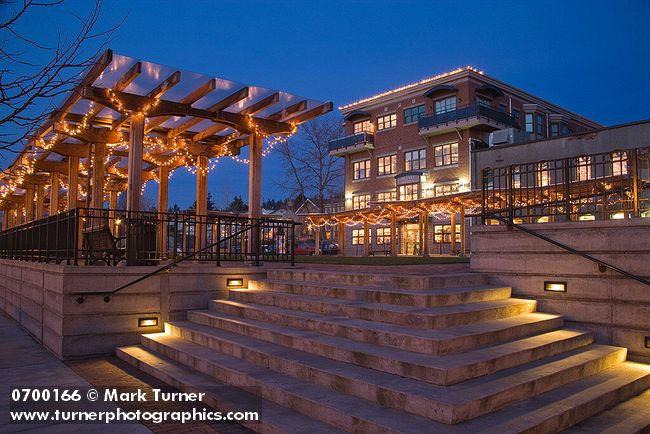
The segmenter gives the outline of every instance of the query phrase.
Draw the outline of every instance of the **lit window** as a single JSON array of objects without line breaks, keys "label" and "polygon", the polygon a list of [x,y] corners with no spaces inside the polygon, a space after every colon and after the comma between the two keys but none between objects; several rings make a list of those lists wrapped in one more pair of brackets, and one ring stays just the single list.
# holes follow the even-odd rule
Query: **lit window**
[{"label": "lit window", "polygon": [[377,228],[376,231],[376,244],[380,245],[384,245],[391,244],[391,229],[389,228]]},{"label": "lit window", "polygon": [[393,154],[394,155],[385,156],[377,158],[377,176],[393,174],[396,174],[397,155]]},{"label": "lit window", "polygon": [[512,170],[512,179],[513,187],[516,188],[521,188],[521,170],[520,166],[514,166]]},{"label": "lit window", "polygon": [[394,114],[385,115],[385,116],[378,117],[377,122],[377,128],[378,130],[382,130],[394,127],[397,125],[397,117],[396,113],[392,113]]},{"label": "lit window", "polygon": [[361,195],[353,195],[352,200],[353,205],[353,209],[363,209],[368,207],[368,203],[370,200],[370,194],[365,194]]},{"label": "lit window", "polygon": [[352,245],[360,245],[364,244],[364,229],[353,229],[352,232]]},{"label": "lit window", "polygon": [[399,190],[400,200],[418,200],[418,183],[414,183],[410,184],[400,185]]},{"label": "lit window", "polygon": [[353,180],[365,179],[370,177],[370,167],[371,159],[353,162]]},{"label": "lit window", "polygon": [[438,185],[434,186],[434,195],[437,196],[442,196],[451,194],[458,193],[460,187],[459,183],[452,183],[454,184],[450,184]]},{"label": "lit window", "polygon": [[627,175],[628,171],[627,164],[627,157],[626,152],[613,152],[610,157],[612,164],[612,176],[616,176]]},{"label": "lit window", "polygon": [[476,96],[476,101],[477,105],[490,108],[492,106],[492,102],[490,99],[480,96]]},{"label": "lit window", "polygon": [[373,132],[372,123],[368,120],[365,121],[359,122],[353,124],[354,130],[354,134],[356,134],[364,132]]},{"label": "lit window", "polygon": [[550,175],[549,164],[546,162],[542,162],[538,163],[538,186],[548,186],[550,183]]},{"label": "lit window", "polygon": [[591,157],[578,157],[576,161],[577,165],[576,178],[577,181],[582,181],[587,180],[592,178],[591,163]]},{"label": "lit window", "polygon": [[525,116],[525,131],[528,133],[533,133],[534,129],[533,122],[533,114],[529,113],[528,112]]},{"label": "lit window", "polygon": [[392,190],[390,191],[382,192],[378,192],[377,195],[377,201],[380,202],[393,201],[397,200],[397,192],[396,190]]},{"label": "lit window", "polygon": [[406,171],[423,169],[426,168],[426,149],[417,150],[405,152],[405,169]]},{"label": "lit window", "polygon": [[437,115],[457,110],[456,109],[456,98],[455,96],[449,97],[435,102],[435,112]]},{"label": "lit window", "polygon": [[[434,243],[451,243],[451,225],[434,225]],[[455,230],[455,234],[456,242],[460,242],[460,225],[456,225]]]},{"label": "lit window", "polygon": [[434,147],[434,155],[435,157],[434,164],[436,167],[448,165],[457,164],[458,162],[458,143],[452,143],[450,144],[439,145]]},{"label": "lit window", "polygon": [[425,112],[425,105],[419,105],[419,106],[408,108],[404,110],[404,124],[408,124],[416,122],[420,117],[424,116]]}]

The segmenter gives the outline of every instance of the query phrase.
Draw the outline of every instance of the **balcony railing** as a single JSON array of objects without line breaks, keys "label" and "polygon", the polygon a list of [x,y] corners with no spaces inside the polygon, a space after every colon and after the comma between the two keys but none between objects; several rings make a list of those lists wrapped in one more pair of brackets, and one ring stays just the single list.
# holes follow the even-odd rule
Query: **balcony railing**
[{"label": "balcony railing", "polygon": [[478,104],[459,107],[455,110],[445,112],[426,117],[421,117],[418,122],[419,129],[438,127],[442,125],[456,124],[461,121],[467,121],[476,118],[482,118],[513,127],[519,127],[519,123],[512,115]]},{"label": "balcony railing", "polygon": [[358,145],[365,145],[367,144],[374,145],[374,134],[367,132],[361,132],[338,139],[329,142],[329,149],[330,153],[340,151],[351,147],[355,147]]}]

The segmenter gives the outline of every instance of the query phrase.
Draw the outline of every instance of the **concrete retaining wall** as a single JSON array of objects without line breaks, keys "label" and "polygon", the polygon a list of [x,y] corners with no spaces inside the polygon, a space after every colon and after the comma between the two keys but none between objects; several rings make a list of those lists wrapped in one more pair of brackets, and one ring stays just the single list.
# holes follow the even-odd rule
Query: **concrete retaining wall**
[{"label": "concrete retaining wall", "polygon": [[[627,347],[632,355],[650,359],[650,348],[645,348],[644,336],[650,336],[650,287],[610,271],[600,273],[596,264],[528,234],[502,226],[474,226],[472,230],[472,247],[471,270],[488,273],[494,283],[511,285],[515,295],[538,299],[538,311],[561,314],[568,320],[579,323],[596,332],[597,341]],[[535,224],[527,226],[549,237],[627,271],[650,279],[650,219]],[[548,280],[567,281],[567,291],[563,293],[543,291],[543,283]]]},{"label": "concrete retaining wall", "polygon": [[[110,302],[105,303],[102,296],[87,296],[80,305],[77,301],[77,296],[70,294],[79,291],[105,291],[112,290],[151,271],[152,267],[127,267],[73,266],[0,260],[0,309],[18,322],[41,343],[61,359],[66,359],[111,353],[116,346],[139,343],[139,333],[161,331],[165,320],[183,320],[188,309],[207,309],[209,300],[226,296],[226,277],[243,277],[247,285],[247,278],[257,278],[265,276],[265,269],[249,267],[217,267],[213,264],[197,265],[184,265],[174,268],[171,272],[152,277],[111,297]],[[138,327],[138,318],[153,317],[158,318],[158,327]]]}]

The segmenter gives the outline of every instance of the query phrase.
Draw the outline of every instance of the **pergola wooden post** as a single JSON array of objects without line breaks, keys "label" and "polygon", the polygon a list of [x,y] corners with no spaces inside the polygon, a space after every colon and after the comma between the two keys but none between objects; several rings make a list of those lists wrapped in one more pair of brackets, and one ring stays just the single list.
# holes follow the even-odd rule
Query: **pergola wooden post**
[{"label": "pergola wooden post", "polygon": [[29,222],[33,220],[34,200],[34,188],[31,184],[25,188],[24,202],[25,216],[25,222]]},{"label": "pergola wooden post", "polygon": [[248,206],[248,216],[252,219],[257,219],[261,217],[262,203],[261,190],[262,182],[262,138],[258,135],[254,133],[250,133],[249,156],[249,171]]},{"label": "pergola wooden post", "polygon": [[456,231],[456,210],[452,210],[450,217],[451,235],[451,254],[454,255],[456,254],[456,235],[455,237]]},{"label": "pergola wooden post", "polygon": [[207,183],[208,157],[199,155],[197,156],[196,175],[196,186],[195,233],[195,251],[205,247],[206,243],[206,234],[207,229],[206,225],[207,207]]},{"label": "pergola wooden post", "polygon": [[169,176],[169,167],[165,166],[161,166],[159,170],[158,206],[158,211],[160,214],[161,223],[158,227],[158,248],[163,255],[163,257],[167,255],[168,251],[167,246],[168,241],[167,238],[167,219],[162,217],[162,213],[166,213],[168,209],[168,198]]},{"label": "pergola wooden post", "polygon": [[465,256],[467,251],[466,248],[466,224],[465,209],[465,205],[461,203],[460,208],[460,238],[461,246],[460,255]]},{"label": "pergola wooden post", "polygon": [[35,185],[36,194],[35,217],[35,219],[39,219],[43,218],[44,214],[44,210],[45,198],[44,199],[45,191],[45,185],[41,183]]},{"label": "pergola wooden post", "polygon": [[58,214],[59,204],[59,196],[60,178],[60,174],[56,171],[51,172],[50,183],[51,181],[50,193],[49,214],[50,216]]},{"label": "pergola wooden post", "polygon": [[429,221],[429,213],[428,209],[423,210],[421,215],[422,219],[422,247],[421,252],[422,256],[429,256],[429,226],[430,228]]},{"label": "pergola wooden post", "polygon": [[102,209],[104,202],[104,162],[106,145],[103,143],[95,143],[93,146],[94,150],[92,158],[92,189],[90,205],[93,208]]},{"label": "pergola wooden post", "polygon": [[364,220],[364,239],[363,237],[364,245],[364,256],[369,256],[370,250],[370,229],[368,220]]},{"label": "pergola wooden post", "polygon": [[397,219],[396,210],[391,210],[390,224],[391,224],[390,228],[391,256],[398,256],[397,247]]},{"label": "pergola wooden post", "polygon": [[346,254],[346,227],[345,223],[341,222],[339,222],[339,229],[338,233],[339,237],[339,251],[341,256],[345,256]]},{"label": "pergola wooden post", "polygon": [[314,225],[314,229],[315,249],[314,253],[315,255],[319,255],[321,254],[320,247],[320,243],[321,233],[320,226],[316,225]]},{"label": "pergola wooden post", "polygon": [[67,209],[69,210],[76,209],[77,207],[78,187],[79,175],[79,156],[68,156],[68,186]]},{"label": "pergola wooden post", "polygon": [[141,199],[143,155],[144,128],[145,116],[139,112],[131,117],[129,138],[128,161],[128,176],[126,206],[127,211],[141,211]]}]

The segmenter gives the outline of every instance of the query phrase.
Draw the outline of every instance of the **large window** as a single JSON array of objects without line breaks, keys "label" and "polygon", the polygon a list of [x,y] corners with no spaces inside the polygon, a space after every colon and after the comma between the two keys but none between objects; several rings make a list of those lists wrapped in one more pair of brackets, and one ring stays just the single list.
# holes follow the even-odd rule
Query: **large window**
[{"label": "large window", "polygon": [[[451,225],[434,225],[434,243],[451,243]],[[456,242],[460,243],[460,225],[457,224],[455,228],[455,236]]]},{"label": "large window", "polygon": [[377,195],[377,202],[396,201],[397,199],[397,191],[395,190],[390,190],[392,191],[378,192]]},{"label": "large window", "polygon": [[407,184],[399,186],[399,192],[400,200],[418,200],[418,183],[414,183],[412,184]]},{"label": "large window", "polygon": [[537,185],[541,187],[550,185],[550,171],[548,162],[539,162],[538,165],[538,174]]},{"label": "large window", "polygon": [[377,123],[377,129],[379,130],[383,130],[389,128],[395,127],[397,124],[397,117],[396,113],[394,113],[387,115],[379,117],[378,116]]},{"label": "large window", "polygon": [[391,228],[387,227],[388,228],[377,228],[376,231],[376,244],[380,245],[384,245],[391,244]]},{"label": "large window", "polygon": [[537,114],[536,117],[536,130],[537,134],[541,136],[545,136],[543,118],[542,114]]},{"label": "large window", "polygon": [[438,185],[434,186],[434,195],[437,196],[442,196],[451,194],[458,193],[460,187],[459,183],[454,183],[452,184],[448,184]]},{"label": "large window", "polygon": [[383,156],[377,158],[377,174],[378,176],[394,174],[396,173],[397,155],[393,154],[394,155]]},{"label": "large window", "polygon": [[591,157],[578,157],[576,160],[576,164],[577,168],[576,173],[576,181],[581,181],[588,180],[592,178],[592,174]]},{"label": "large window", "polygon": [[363,132],[372,132],[373,130],[371,121],[367,120],[366,121],[358,122],[353,124],[354,130],[354,134],[357,134]]},{"label": "large window", "polygon": [[458,163],[458,143],[453,143],[449,144],[434,146],[434,157],[435,155],[434,164],[435,167],[450,165]]},{"label": "large window", "polygon": [[352,232],[352,245],[363,245],[364,243],[364,229],[353,229]]},{"label": "large window", "polygon": [[365,179],[370,177],[371,163],[370,159],[365,160],[353,162],[353,180]]},{"label": "large window", "polygon": [[365,194],[361,195],[353,195],[352,200],[353,205],[353,209],[363,209],[368,207],[368,204],[370,200],[370,194]]},{"label": "large window", "polygon": [[404,110],[404,124],[408,124],[416,122],[420,117],[424,116],[425,112],[425,106],[420,104],[419,106],[408,108]]},{"label": "large window", "polygon": [[405,171],[418,170],[426,168],[426,148],[417,150],[405,152]]},{"label": "large window", "polygon": [[525,116],[525,131],[528,133],[533,133],[534,131],[533,118],[533,114],[531,113],[526,113]]},{"label": "large window", "polygon": [[612,176],[619,176],[628,174],[627,161],[627,157],[625,152],[613,152],[610,157],[612,164]]},{"label": "large window", "polygon": [[441,114],[452,111],[456,111],[456,97],[455,96],[442,99],[435,102],[435,114]]}]

